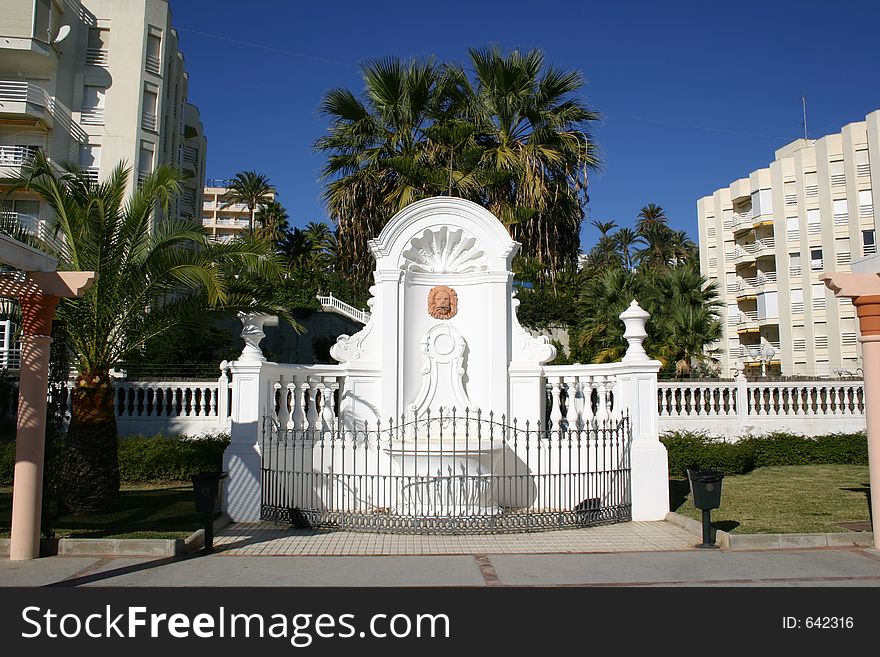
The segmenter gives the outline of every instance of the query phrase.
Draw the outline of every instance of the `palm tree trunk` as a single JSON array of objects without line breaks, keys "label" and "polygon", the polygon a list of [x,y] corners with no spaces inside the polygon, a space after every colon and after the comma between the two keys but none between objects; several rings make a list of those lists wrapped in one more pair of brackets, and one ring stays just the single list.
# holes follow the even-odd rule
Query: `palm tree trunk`
[{"label": "palm tree trunk", "polygon": [[79,374],[73,392],[72,416],[68,430],[60,488],[63,503],[70,512],[77,513],[109,509],[118,499],[120,479],[119,473],[117,428],[114,407],[114,392],[108,372]]}]

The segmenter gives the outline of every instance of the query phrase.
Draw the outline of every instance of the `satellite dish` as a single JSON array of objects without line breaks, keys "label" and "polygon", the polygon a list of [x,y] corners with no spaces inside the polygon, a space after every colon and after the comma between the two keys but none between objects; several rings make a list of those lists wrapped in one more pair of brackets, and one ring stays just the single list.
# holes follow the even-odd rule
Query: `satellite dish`
[{"label": "satellite dish", "polygon": [[70,25],[62,25],[59,29],[57,34],[52,43],[57,44],[61,42],[70,34],[71,30]]}]

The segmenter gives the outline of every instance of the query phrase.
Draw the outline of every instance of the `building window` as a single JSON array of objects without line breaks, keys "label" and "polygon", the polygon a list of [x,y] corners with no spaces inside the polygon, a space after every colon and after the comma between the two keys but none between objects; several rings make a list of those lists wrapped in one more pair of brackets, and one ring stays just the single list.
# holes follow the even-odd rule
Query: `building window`
[{"label": "building window", "polygon": [[84,125],[104,125],[105,88],[94,85],[84,85],[83,100],[81,115],[81,123]]},{"label": "building window", "polygon": [[838,199],[833,201],[833,209],[834,225],[848,225],[848,205],[846,199]]},{"label": "building window", "polygon": [[875,230],[871,229],[872,230],[863,230],[862,233],[863,255],[876,254]]},{"label": "building window", "polygon": [[150,73],[160,76],[161,70],[161,31],[157,28],[150,26],[147,38],[147,43],[145,63],[145,70]]},{"label": "building window", "polygon": [[816,249],[810,249],[811,261],[811,270],[821,270],[823,267],[823,257],[822,248]]},{"label": "building window", "polygon": [[140,147],[137,179],[140,185],[148,175],[153,172],[154,162],[155,145],[152,142],[142,141]]},{"label": "building window", "polygon": [[812,234],[821,233],[821,220],[820,211],[817,209],[809,209],[807,212],[807,217],[808,233]]},{"label": "building window", "polygon": [[98,173],[100,168],[101,154],[101,146],[93,144],[84,144],[80,146],[79,161],[79,165],[90,178],[96,183],[98,179]]},{"label": "building window", "polygon": [[873,203],[872,190],[861,190],[859,193],[859,215],[862,217],[873,217]]},{"label": "building window", "polygon": [[870,167],[868,150],[858,150],[855,152],[856,172],[858,176],[866,176],[870,175]]},{"label": "building window", "polygon": [[832,186],[840,186],[845,185],[845,179],[844,164],[843,160],[830,161],[830,181]]},{"label": "building window", "polygon": [[104,67],[108,66],[109,58],[109,30],[101,27],[89,28],[88,37],[88,43],[86,51],[86,64]]},{"label": "building window", "polygon": [[157,89],[149,88],[145,88],[143,99],[142,128],[156,133],[158,125],[157,111],[158,105],[158,98]]},{"label": "building window", "polygon": [[818,196],[818,174],[815,172],[807,172],[805,175],[805,196],[808,198]]}]

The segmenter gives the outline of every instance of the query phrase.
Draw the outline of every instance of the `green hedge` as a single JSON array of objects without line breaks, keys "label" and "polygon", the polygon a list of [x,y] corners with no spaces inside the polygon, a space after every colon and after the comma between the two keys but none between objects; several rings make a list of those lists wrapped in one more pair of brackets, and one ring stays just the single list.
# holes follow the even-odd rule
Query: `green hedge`
[{"label": "green hedge", "polygon": [[119,468],[121,481],[127,483],[157,482],[189,479],[191,474],[202,471],[220,471],[222,467],[222,455],[229,442],[228,436],[224,435],[183,439],[160,436],[149,437],[128,437],[119,439]]},{"label": "green hedge", "polygon": [[786,465],[827,464],[868,464],[867,437],[865,433],[847,434],[833,434],[813,438],[781,432],[755,437],[745,438],[733,443],[703,433],[681,432],[669,432],[661,435],[661,441],[667,447],[670,476],[686,476],[686,469],[721,469],[726,474],[744,474],[758,467]]},{"label": "green hedge", "polygon": [[[128,483],[160,482],[189,479],[191,474],[201,471],[218,471],[222,469],[222,455],[229,442],[228,436],[222,434],[195,438],[165,437],[161,436],[143,437],[139,436],[120,438],[118,451],[121,482]],[[15,455],[15,442],[1,442],[0,447],[0,486],[12,486]]]}]

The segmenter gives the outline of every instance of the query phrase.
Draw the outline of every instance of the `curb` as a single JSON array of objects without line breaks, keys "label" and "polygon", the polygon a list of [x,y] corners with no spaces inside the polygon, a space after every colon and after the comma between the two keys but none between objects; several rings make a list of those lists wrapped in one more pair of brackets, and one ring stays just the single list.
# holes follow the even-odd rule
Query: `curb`
[{"label": "curb", "polygon": [[[177,556],[196,551],[204,547],[204,529],[200,529],[183,539],[83,539],[73,538],[51,539],[40,539],[40,556],[145,556],[166,557]],[[214,521],[214,533],[231,522],[229,516],[224,513]],[[10,548],[10,538],[0,539],[0,555],[8,557]]]},{"label": "curb", "polygon": [[[873,532],[852,532],[801,534],[733,534],[720,530],[713,530],[717,544],[722,548],[733,550],[785,549],[839,547],[874,547]],[[669,512],[666,517],[667,521],[684,529],[702,539],[702,522],[674,512]]]}]

